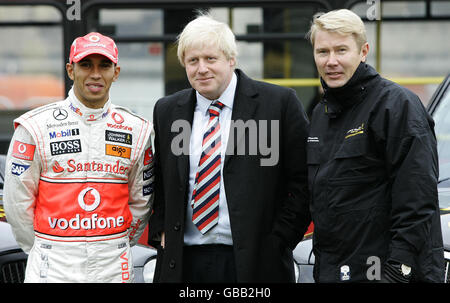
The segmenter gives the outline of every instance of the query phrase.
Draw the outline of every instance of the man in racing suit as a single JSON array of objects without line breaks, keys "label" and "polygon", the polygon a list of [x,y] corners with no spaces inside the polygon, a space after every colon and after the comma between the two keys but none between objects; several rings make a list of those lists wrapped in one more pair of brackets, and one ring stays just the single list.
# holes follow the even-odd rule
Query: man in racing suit
[{"label": "man in racing suit", "polygon": [[14,121],[15,132],[8,151],[4,192],[5,213],[18,243],[29,256],[26,269],[25,282],[133,282],[133,266],[129,247],[136,244],[149,218],[153,195],[153,170],[150,134],[152,129],[149,121],[134,114],[125,108],[113,105],[109,97],[110,84],[117,79],[120,69],[117,65],[118,51],[113,40],[98,33],[91,33],[75,40],[71,47],[70,62],[66,66],[69,77],[75,82],[66,99],[29,111]]},{"label": "man in racing suit", "polygon": [[315,62],[324,88],[323,100],[313,110],[307,146],[308,177],[311,194],[310,209],[314,224],[314,248],[315,258],[314,277],[317,282],[404,282],[417,281],[442,282],[444,275],[443,247],[437,193],[438,167],[434,123],[417,96],[410,91],[381,77],[374,69],[365,63],[368,50],[363,22],[356,14],[346,9],[315,16],[311,30],[311,41],[313,45]]}]

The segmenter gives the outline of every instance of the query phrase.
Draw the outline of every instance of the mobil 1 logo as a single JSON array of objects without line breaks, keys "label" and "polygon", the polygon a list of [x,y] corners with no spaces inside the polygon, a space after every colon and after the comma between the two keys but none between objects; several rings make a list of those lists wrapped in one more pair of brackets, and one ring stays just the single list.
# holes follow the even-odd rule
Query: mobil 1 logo
[{"label": "mobil 1 logo", "polygon": [[80,139],[75,139],[77,140],[69,140],[65,141],[51,142],[50,145],[51,153],[54,157],[54,155],[58,155],[72,153],[78,153],[82,151],[81,148],[81,143]]},{"label": "mobil 1 logo", "polygon": [[64,130],[54,131],[49,133],[50,139],[58,139],[64,137],[77,136],[80,134],[79,129],[66,129]]}]

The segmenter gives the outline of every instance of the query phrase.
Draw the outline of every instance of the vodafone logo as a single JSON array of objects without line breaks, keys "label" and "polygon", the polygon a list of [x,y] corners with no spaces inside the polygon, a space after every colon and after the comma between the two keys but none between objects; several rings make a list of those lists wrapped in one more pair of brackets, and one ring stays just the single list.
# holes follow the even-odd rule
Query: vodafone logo
[{"label": "vodafone logo", "polygon": [[[72,215],[72,218],[60,218],[48,217],[48,223],[50,228],[53,229],[65,230],[69,229],[74,231],[79,230],[100,230],[120,228],[125,225],[125,220],[123,216],[112,217],[102,217],[95,213],[89,215],[77,213]],[[100,194],[95,188],[87,187],[80,192],[78,196],[78,202],[80,207],[87,212],[91,212],[95,210],[99,207],[101,201]]]},{"label": "vodafone logo", "polygon": [[95,189],[91,187],[87,187],[80,192],[78,196],[78,202],[81,208],[86,211],[92,211],[96,209],[100,204],[100,200],[101,201],[99,192]]},{"label": "vodafone logo", "polygon": [[96,42],[100,41],[100,37],[96,35],[90,35],[88,39],[92,42]]},{"label": "vodafone logo", "polygon": [[33,160],[36,146],[34,145],[25,143],[15,140],[13,144],[13,149],[12,156],[16,158],[30,161]]},{"label": "vodafone logo", "polygon": [[25,144],[21,143],[18,145],[18,149],[19,153],[24,154],[26,152],[27,148]]},{"label": "vodafone logo", "polygon": [[111,114],[113,120],[118,124],[122,124],[124,122],[124,118],[118,113],[114,112],[113,114],[112,112],[112,116]]}]

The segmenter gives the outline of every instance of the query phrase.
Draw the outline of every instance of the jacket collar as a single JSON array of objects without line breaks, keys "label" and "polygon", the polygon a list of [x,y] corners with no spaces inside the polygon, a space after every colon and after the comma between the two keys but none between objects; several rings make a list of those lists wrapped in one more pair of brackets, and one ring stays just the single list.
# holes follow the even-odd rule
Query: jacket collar
[{"label": "jacket collar", "polygon": [[74,114],[87,123],[92,123],[103,119],[107,117],[110,111],[111,102],[109,98],[102,108],[98,109],[94,109],[86,107],[76,96],[72,87],[68,93],[68,97],[67,99],[69,108]]},{"label": "jacket collar", "polygon": [[258,92],[254,84],[254,80],[250,79],[242,70],[236,68],[235,72],[238,78],[234,100],[232,118],[233,121],[241,120],[246,121],[253,118],[254,113],[257,106],[256,97],[258,96]]},{"label": "jacket collar", "polygon": [[[233,72],[231,80],[229,84],[225,90],[222,94],[217,100],[218,100],[227,107],[232,110],[233,109],[234,97],[236,90],[237,81],[237,77],[235,73]],[[210,100],[201,95],[200,93],[196,92],[196,97],[197,105],[203,113],[204,115],[208,115],[208,109],[210,105],[214,100]]]},{"label": "jacket collar", "polygon": [[325,112],[332,118],[337,116],[346,108],[351,107],[357,103],[363,101],[367,93],[368,82],[372,79],[378,76],[378,73],[369,65],[363,62],[361,62],[353,75],[350,79],[344,86],[336,88],[329,88],[322,78],[320,80],[324,90],[323,102],[325,107]]}]

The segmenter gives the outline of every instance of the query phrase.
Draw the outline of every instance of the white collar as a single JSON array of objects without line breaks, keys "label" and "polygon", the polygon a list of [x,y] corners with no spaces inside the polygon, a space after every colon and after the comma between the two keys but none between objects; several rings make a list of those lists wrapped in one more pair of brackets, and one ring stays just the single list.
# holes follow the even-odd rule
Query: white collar
[{"label": "white collar", "polygon": [[[233,106],[235,93],[237,84],[237,77],[235,73],[233,72],[230,82],[225,90],[217,100],[218,100],[226,106],[232,110]],[[211,100],[206,98],[196,91],[197,103],[201,111],[202,112],[206,115],[211,102],[215,101],[216,100]]]},{"label": "white collar", "polygon": [[108,116],[110,110],[111,102],[109,98],[102,108],[97,109],[93,109],[86,106],[77,98],[74,92],[72,87],[69,92],[67,100],[69,101],[69,107],[74,113],[87,122],[94,122],[102,119]]}]

